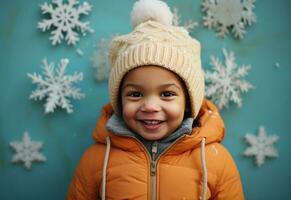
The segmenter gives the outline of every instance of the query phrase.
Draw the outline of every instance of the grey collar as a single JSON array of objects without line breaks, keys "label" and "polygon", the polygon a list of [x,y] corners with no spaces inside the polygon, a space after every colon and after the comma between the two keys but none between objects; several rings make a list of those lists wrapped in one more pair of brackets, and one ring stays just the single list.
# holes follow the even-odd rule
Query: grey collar
[{"label": "grey collar", "polygon": [[[125,136],[130,136],[136,138],[140,141],[142,142],[149,152],[154,141],[150,141],[146,140],[139,135],[130,130],[124,121],[123,118],[115,114],[113,114],[109,120],[106,125],[106,129],[116,135]],[[167,137],[161,140],[155,142],[158,142],[158,154],[160,154],[164,150],[172,143],[177,139],[183,135],[186,134],[191,134],[192,130],[192,126],[194,119],[192,118],[188,118],[184,119],[180,126],[171,134]]]}]

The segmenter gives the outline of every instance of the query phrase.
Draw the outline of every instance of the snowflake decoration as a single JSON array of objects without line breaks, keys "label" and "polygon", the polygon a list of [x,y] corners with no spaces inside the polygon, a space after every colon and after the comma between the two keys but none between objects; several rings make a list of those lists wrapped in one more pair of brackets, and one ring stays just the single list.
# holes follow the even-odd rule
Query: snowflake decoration
[{"label": "snowflake decoration", "polygon": [[198,22],[197,22],[190,20],[188,21],[182,25],[181,23],[181,19],[180,19],[181,17],[178,12],[178,10],[179,9],[175,8],[172,10],[174,11],[173,14],[173,25],[176,26],[181,26],[185,28],[188,32],[192,32],[191,31],[198,26]]},{"label": "snowflake decoration", "polygon": [[41,100],[46,97],[47,97],[45,105],[44,104],[45,109],[45,113],[53,112],[57,105],[62,107],[60,108],[66,109],[67,113],[73,112],[72,106],[70,100],[66,98],[72,97],[74,99],[80,99],[84,97],[84,94],[80,93],[80,89],[72,87],[73,82],[83,81],[83,73],[74,73],[74,75],[65,75],[65,71],[69,61],[68,59],[61,59],[59,66],[58,64],[58,69],[54,70],[54,63],[48,63],[45,58],[43,61],[43,69],[44,79],[42,76],[35,73],[32,74],[28,73],[27,75],[32,79],[32,83],[37,84],[37,89],[32,92],[29,98],[35,100]]},{"label": "snowflake decoration", "polygon": [[108,79],[110,71],[110,66],[108,57],[109,53],[109,48],[111,41],[113,37],[118,36],[116,35],[113,36],[108,38],[101,38],[100,42],[98,44],[96,49],[93,54],[91,58],[92,65],[95,70],[95,78],[99,81],[103,81]]},{"label": "snowflake decoration", "polygon": [[244,153],[245,156],[255,156],[256,158],[256,162],[257,166],[261,166],[264,162],[265,161],[265,157],[275,157],[279,156],[277,151],[273,146],[273,144],[277,142],[279,138],[277,135],[267,136],[266,133],[265,129],[262,125],[259,129],[258,135],[257,136],[250,134],[246,134],[245,136],[246,142],[250,144],[251,146],[246,149]]},{"label": "snowflake decoration", "polygon": [[221,37],[226,37],[224,36],[230,32],[228,28],[232,28],[231,30],[235,37],[241,39],[243,38],[246,32],[244,27],[251,24],[256,22],[256,16],[253,11],[254,7],[255,0],[204,0],[202,4],[202,11],[206,12],[206,14],[203,18],[203,25],[209,28],[216,27],[218,31],[217,35]]},{"label": "snowflake decoration", "polygon": [[38,151],[43,147],[43,142],[36,141],[32,141],[27,131],[23,134],[22,141],[16,141],[10,142],[10,146],[15,150],[16,154],[13,156],[11,161],[12,163],[23,162],[26,169],[30,170],[32,166],[32,162],[36,161],[41,162],[42,162],[46,161],[46,157]]},{"label": "snowflake decoration", "polygon": [[83,4],[76,7],[79,3],[77,0],[68,0],[68,3],[63,3],[63,0],[53,0],[51,5],[46,2],[40,6],[42,11],[44,15],[48,14],[52,17],[49,19],[44,19],[38,23],[38,28],[42,30],[43,32],[53,27],[54,30],[51,33],[51,37],[49,38],[52,42],[53,45],[60,44],[62,39],[66,40],[68,45],[75,45],[79,41],[78,32],[75,31],[75,29],[80,30],[84,36],[88,32],[94,32],[94,30],[89,27],[89,22],[81,22],[79,19],[80,15],[88,15],[92,8],[90,4],[84,1]]},{"label": "snowflake decoration", "polygon": [[228,106],[229,102],[231,101],[235,103],[240,107],[242,106],[242,102],[241,93],[246,92],[250,89],[252,89],[255,87],[249,83],[242,78],[247,75],[249,70],[252,67],[249,65],[240,67],[239,68],[235,62],[235,58],[234,53],[230,51],[229,53],[223,48],[223,53],[225,57],[225,66],[220,62],[218,58],[211,56],[211,64],[213,68],[213,72],[205,71],[206,91],[206,96],[211,98],[212,101],[221,109]]}]

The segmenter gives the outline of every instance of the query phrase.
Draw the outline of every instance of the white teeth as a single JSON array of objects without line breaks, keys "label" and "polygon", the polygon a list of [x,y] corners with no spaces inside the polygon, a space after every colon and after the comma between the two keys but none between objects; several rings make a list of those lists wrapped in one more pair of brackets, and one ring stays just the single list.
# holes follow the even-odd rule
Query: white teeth
[{"label": "white teeth", "polygon": [[144,120],[143,122],[146,124],[151,125],[155,125],[160,123],[160,121],[158,120]]}]

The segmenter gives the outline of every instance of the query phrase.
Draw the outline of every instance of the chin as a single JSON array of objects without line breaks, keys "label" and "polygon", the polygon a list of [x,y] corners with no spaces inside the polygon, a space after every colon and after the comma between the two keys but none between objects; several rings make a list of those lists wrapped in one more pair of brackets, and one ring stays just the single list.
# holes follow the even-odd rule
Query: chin
[{"label": "chin", "polygon": [[161,135],[147,134],[140,134],[140,136],[141,136],[145,139],[150,141],[154,141],[162,139],[167,136],[165,135]]}]

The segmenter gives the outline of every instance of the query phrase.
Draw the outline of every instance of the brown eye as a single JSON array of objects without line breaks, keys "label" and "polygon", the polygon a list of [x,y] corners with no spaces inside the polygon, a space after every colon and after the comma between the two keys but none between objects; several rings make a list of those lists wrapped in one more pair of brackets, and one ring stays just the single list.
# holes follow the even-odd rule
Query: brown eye
[{"label": "brown eye", "polygon": [[166,92],[162,92],[161,95],[163,97],[170,97],[175,96],[177,95],[173,92],[169,91],[164,91]]},{"label": "brown eye", "polygon": [[131,92],[127,94],[127,96],[132,97],[137,97],[135,98],[140,97],[143,95],[139,92],[138,92],[134,91],[136,92]]}]

